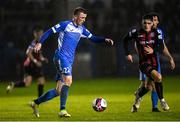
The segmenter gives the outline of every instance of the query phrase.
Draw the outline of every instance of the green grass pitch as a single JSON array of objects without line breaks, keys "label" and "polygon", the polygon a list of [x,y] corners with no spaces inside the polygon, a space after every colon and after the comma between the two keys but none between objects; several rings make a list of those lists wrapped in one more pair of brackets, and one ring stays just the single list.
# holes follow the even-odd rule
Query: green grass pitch
[{"label": "green grass pitch", "polygon": [[[16,120],[21,121],[21,120],[26,121],[50,121],[48,120],[55,121],[80,121],[80,120],[84,121],[88,120],[95,121],[106,121],[104,120],[113,121],[133,121],[131,120],[139,121],[137,120],[146,121],[144,120],[153,121],[161,121],[165,120],[170,121],[180,121],[180,77],[164,77],[163,81],[164,83],[164,95],[169,105],[171,110],[165,113],[161,108],[159,104],[159,108],[163,111],[159,113],[151,113],[151,107],[150,92],[144,97],[142,102],[140,108],[137,113],[131,113],[130,110],[134,100],[134,96],[133,94],[139,84],[138,78],[108,78],[89,80],[73,81],[72,87],[70,88],[69,95],[67,103],[67,111],[73,116],[70,118],[58,118],[59,106],[59,97],[58,97],[39,106],[40,118],[36,118],[32,113],[32,109],[28,106],[28,102],[33,99],[37,97],[37,87],[35,82],[30,87],[14,89],[10,94],[6,94],[5,88],[6,90],[7,83],[0,83],[0,121],[8,121],[6,120],[12,121]],[[92,108],[92,101],[97,97],[102,97],[107,100],[108,104],[107,109],[103,112],[95,112]],[[47,82],[45,88],[45,92],[49,89],[54,88],[56,84],[55,82]]]}]

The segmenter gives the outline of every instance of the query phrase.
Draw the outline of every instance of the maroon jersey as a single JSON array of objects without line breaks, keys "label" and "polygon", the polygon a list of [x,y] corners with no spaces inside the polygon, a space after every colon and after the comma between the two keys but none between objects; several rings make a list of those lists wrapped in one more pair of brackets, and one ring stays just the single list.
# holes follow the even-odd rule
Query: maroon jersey
[{"label": "maroon jersey", "polygon": [[[155,67],[156,67],[158,63],[157,60],[157,52],[161,52],[164,48],[162,34],[160,33],[155,29],[151,30],[153,31],[147,32],[142,29],[138,30],[134,29],[132,30],[125,36],[124,40],[124,44],[125,54],[128,55],[130,54],[130,52],[128,48],[128,43],[130,40],[134,40],[136,44],[139,56],[139,63],[140,65],[146,63],[147,63]],[[146,54],[145,49],[144,51],[144,47],[147,47],[145,46],[149,46],[155,51],[151,54]]]},{"label": "maroon jersey", "polygon": [[[34,58],[38,61],[41,61],[41,51],[40,51],[37,53],[36,53],[33,51],[32,54]],[[35,62],[31,61],[31,59],[27,56],[26,60],[24,62],[24,66],[27,66],[34,65],[34,63]],[[28,47],[26,51],[27,54],[29,51],[29,50],[33,50],[35,46],[36,45],[36,41],[35,43],[34,39]]]}]

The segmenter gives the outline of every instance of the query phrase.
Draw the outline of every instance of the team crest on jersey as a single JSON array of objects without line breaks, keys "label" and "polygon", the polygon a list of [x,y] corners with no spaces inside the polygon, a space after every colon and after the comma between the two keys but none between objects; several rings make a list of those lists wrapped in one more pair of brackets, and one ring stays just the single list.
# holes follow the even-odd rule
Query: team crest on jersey
[{"label": "team crest on jersey", "polygon": [[150,44],[154,44],[155,42],[155,40],[151,40],[149,41],[140,41],[141,46],[142,45],[144,45],[147,44],[145,45]]},{"label": "team crest on jersey", "polygon": [[60,26],[60,24],[56,24],[55,27],[55,28],[59,28]]}]

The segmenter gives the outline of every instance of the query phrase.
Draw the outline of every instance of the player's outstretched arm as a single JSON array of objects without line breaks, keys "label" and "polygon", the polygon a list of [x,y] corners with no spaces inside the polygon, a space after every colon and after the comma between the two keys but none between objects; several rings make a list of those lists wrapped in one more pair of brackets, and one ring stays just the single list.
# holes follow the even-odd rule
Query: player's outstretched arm
[{"label": "player's outstretched arm", "polygon": [[124,37],[123,40],[123,46],[126,57],[126,58],[129,62],[133,63],[133,58],[131,54],[130,55],[130,50],[128,46],[129,42],[135,38],[136,38],[137,32],[137,30],[135,29],[130,30]]},{"label": "player's outstretched arm", "polygon": [[133,60],[132,55],[131,55],[128,47],[128,43],[131,39],[129,35],[127,34],[123,39],[123,46],[126,57],[126,58],[129,62],[133,62]]},{"label": "player's outstretched arm", "polygon": [[105,38],[100,36],[96,36],[89,32],[91,31],[87,30],[83,25],[83,32],[81,37],[83,38],[87,38],[91,40],[92,42],[99,43],[104,43],[102,42],[108,43],[112,45],[114,44],[113,40],[108,38]]},{"label": "player's outstretched arm", "polygon": [[46,39],[52,34],[53,34],[53,30],[51,29],[47,30],[41,37],[39,43],[36,44],[34,48],[34,51],[37,52],[41,49],[42,43],[45,42]]},{"label": "player's outstretched arm", "polygon": [[114,43],[112,39],[102,37],[98,36],[96,36],[92,35],[90,38],[91,41],[97,43],[105,42],[110,44],[113,45]]}]

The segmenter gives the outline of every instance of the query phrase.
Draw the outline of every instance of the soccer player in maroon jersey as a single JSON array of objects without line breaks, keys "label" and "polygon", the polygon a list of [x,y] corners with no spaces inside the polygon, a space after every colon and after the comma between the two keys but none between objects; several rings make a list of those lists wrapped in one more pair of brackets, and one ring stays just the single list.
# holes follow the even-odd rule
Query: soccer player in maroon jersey
[{"label": "soccer player in maroon jersey", "polygon": [[16,87],[26,87],[30,85],[31,85],[33,77],[37,79],[38,83],[38,96],[41,96],[43,93],[44,86],[45,80],[42,69],[42,62],[48,62],[48,60],[42,55],[41,51],[37,53],[34,52],[34,47],[39,41],[39,40],[43,33],[43,31],[40,27],[36,27],[33,32],[34,38],[30,45],[28,47],[26,51],[26,54],[27,56],[24,62],[24,77],[22,81],[16,82],[12,82],[8,85],[6,89],[8,94],[10,92]]},{"label": "soccer player in maroon jersey", "polygon": [[[138,52],[139,58],[139,68],[143,74],[144,73],[148,77],[149,83],[153,81],[155,83],[155,87],[158,95],[158,97],[161,103],[161,107],[165,110],[169,110],[169,107],[164,98],[163,94],[162,77],[160,73],[158,73],[157,68],[158,65],[156,53],[158,52],[162,53],[162,52],[164,49],[164,45],[162,39],[162,34],[157,31],[157,29],[153,29],[153,17],[150,15],[144,15],[142,19],[142,28],[138,30],[134,29],[127,34],[124,39],[124,46],[126,57],[128,61],[133,62],[133,59],[129,49],[128,48],[128,42],[132,40],[134,40],[136,44]],[[131,111],[132,112],[137,112],[137,110],[139,107],[137,104],[140,100],[149,90],[146,86],[143,86],[139,91],[137,95]]]},{"label": "soccer player in maroon jersey", "polygon": [[[152,83],[151,87],[150,84],[147,86],[147,82],[148,82],[146,79],[146,75],[140,71],[139,78],[141,82],[139,87],[137,91],[135,92],[135,96],[143,86],[145,86],[151,90],[151,94],[152,108],[152,112],[160,112],[160,110],[158,108],[158,96],[154,86],[154,84],[155,83],[151,82]],[[174,60],[169,51],[164,41],[164,35],[163,31],[158,27],[160,26],[158,26],[160,21],[158,13],[152,12],[147,14],[151,15],[153,18],[153,27],[155,30],[156,28],[158,32],[162,34],[164,46],[163,55],[167,57],[170,63],[170,68],[173,70],[175,68],[175,64]],[[157,53],[158,67],[158,72],[161,73],[160,57],[159,53]],[[140,100],[136,105],[139,107],[140,106],[140,102],[141,102]],[[136,49],[136,46],[135,47]],[[138,54],[138,51],[137,52]]]}]

